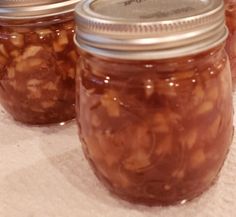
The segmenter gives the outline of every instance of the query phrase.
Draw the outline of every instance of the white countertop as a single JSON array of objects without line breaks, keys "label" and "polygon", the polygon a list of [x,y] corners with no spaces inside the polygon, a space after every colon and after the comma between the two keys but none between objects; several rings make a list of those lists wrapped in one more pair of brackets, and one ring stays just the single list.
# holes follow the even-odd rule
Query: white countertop
[{"label": "white countertop", "polygon": [[[0,107],[0,217],[236,217],[236,136],[231,147],[231,150],[219,180],[210,190],[194,201],[182,206],[166,207],[167,208],[157,207],[152,208],[141,206],[133,205],[112,197],[96,179],[83,156],[77,135],[77,131],[75,122],[67,125],[47,128],[29,127],[15,123]],[[236,97],[235,99],[235,109],[236,107]]]}]

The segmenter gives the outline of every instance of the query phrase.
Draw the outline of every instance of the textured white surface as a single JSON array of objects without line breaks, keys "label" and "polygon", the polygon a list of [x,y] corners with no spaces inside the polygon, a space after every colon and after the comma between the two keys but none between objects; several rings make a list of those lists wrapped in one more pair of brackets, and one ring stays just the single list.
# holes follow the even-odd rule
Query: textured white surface
[{"label": "textured white surface", "polygon": [[0,107],[0,217],[155,217],[236,217],[236,136],[231,147],[231,150],[219,180],[210,190],[194,201],[182,206],[168,207],[167,208],[157,207],[152,208],[134,205],[124,202],[112,197],[95,178],[83,156],[78,140],[75,122],[65,126],[47,128],[29,127],[15,123]]}]

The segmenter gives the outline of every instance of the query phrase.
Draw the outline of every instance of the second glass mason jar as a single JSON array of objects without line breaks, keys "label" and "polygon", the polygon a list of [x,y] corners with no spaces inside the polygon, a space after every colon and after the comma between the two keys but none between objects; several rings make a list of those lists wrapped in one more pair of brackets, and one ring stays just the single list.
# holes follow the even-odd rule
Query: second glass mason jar
[{"label": "second glass mason jar", "polygon": [[226,49],[228,53],[230,61],[232,74],[233,84],[234,90],[236,87],[236,1],[234,0],[224,0],[225,4],[226,20],[227,25],[229,30],[229,35],[227,40]]},{"label": "second glass mason jar", "polygon": [[4,0],[0,2],[1,11],[0,9],[0,101],[3,107],[12,115],[15,120],[29,124],[47,124],[64,122],[73,119],[75,115],[75,63],[78,57],[73,40],[75,27],[73,14],[75,5],[80,0],[42,0],[35,2],[27,0],[17,1]]},{"label": "second glass mason jar", "polygon": [[86,156],[99,179],[107,186],[109,190],[125,200],[149,205],[183,203],[199,195],[211,186],[216,179],[227,155],[232,138],[233,130],[232,119],[233,118],[231,76],[228,59],[224,47],[227,31],[224,24],[224,6],[222,0],[208,0],[204,1],[186,0],[129,1],[115,0],[109,2],[104,0],[88,0],[79,3],[76,9],[76,20],[78,27],[75,40],[81,54],[78,68],[81,72],[77,78],[77,117],[80,138]]}]

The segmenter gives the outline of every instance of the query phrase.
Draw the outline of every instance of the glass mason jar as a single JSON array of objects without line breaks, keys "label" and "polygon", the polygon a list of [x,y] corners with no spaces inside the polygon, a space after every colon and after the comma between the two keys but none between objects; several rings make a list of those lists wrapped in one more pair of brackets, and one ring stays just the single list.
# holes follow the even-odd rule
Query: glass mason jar
[{"label": "glass mason jar", "polygon": [[29,124],[47,124],[64,122],[75,118],[75,75],[76,61],[78,57],[73,40],[75,26],[73,13],[75,5],[79,0],[65,0],[67,1],[57,0],[52,1],[46,0],[42,0],[34,2],[28,0],[20,1],[14,1],[5,0],[0,3],[1,10],[0,11],[0,101],[3,107],[12,115],[15,120]]},{"label": "glass mason jar", "polygon": [[232,119],[233,118],[231,76],[227,55],[224,49],[224,45],[227,34],[224,24],[224,7],[221,0],[196,1],[195,0],[137,1],[123,2],[115,0],[105,4],[105,0],[81,1],[76,9],[76,20],[78,28],[75,40],[81,54],[78,69],[80,73],[77,78],[77,118],[80,139],[86,156],[97,176],[108,188],[111,192],[128,201],[150,205],[167,205],[188,201],[201,194],[213,184],[224,162],[232,140],[233,128]]},{"label": "glass mason jar", "polygon": [[227,40],[226,49],[228,53],[230,61],[232,74],[233,84],[234,90],[236,86],[236,45],[236,1],[234,0],[224,0],[225,4],[226,19],[226,23],[228,27],[229,31],[229,35]]}]

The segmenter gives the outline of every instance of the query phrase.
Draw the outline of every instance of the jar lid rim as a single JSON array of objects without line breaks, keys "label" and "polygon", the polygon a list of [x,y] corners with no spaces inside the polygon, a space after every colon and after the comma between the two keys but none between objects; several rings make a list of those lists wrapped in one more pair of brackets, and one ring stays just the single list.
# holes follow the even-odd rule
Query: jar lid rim
[{"label": "jar lid rim", "polygon": [[1,0],[0,3],[0,19],[11,19],[15,20],[22,19],[41,18],[68,13],[74,11],[76,4],[81,0],[41,0],[37,1],[27,0]]},{"label": "jar lid rim", "polygon": [[[226,35],[224,15],[224,5],[222,0],[206,0],[202,1],[196,0],[141,0],[116,0],[110,1],[105,7],[105,0],[87,0],[79,2],[75,10],[77,27],[77,34],[76,39],[80,46],[87,49],[91,48],[94,52],[103,49],[109,52],[123,53],[132,51],[133,52],[153,51],[166,52],[166,50],[173,51],[182,47],[191,47],[196,49],[196,43],[200,48],[204,44],[209,46],[216,41],[217,37],[221,41]],[[134,4],[133,10],[138,12],[134,15],[129,15],[129,9],[125,4]],[[161,7],[154,7],[155,3],[161,5]],[[171,4],[171,8],[165,9]],[[146,13],[147,9],[152,13]],[[173,52],[169,52],[172,57]],[[180,55],[186,55],[185,52]],[[186,51],[191,49],[183,49]],[[150,4],[152,2],[154,5]]]}]

